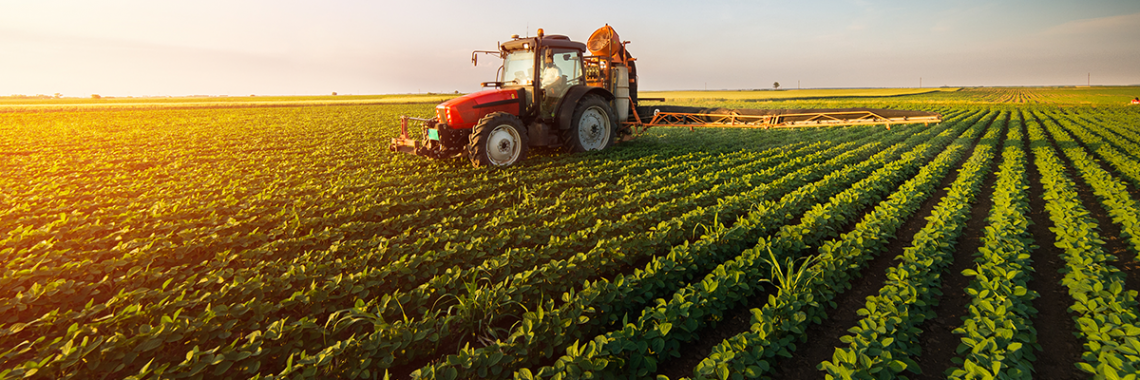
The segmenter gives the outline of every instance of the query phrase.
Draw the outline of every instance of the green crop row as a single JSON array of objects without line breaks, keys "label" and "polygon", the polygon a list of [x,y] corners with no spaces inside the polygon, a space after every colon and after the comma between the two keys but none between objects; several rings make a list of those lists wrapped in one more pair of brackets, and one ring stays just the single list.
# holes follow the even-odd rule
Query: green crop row
[{"label": "green crop row", "polygon": [[886,282],[876,295],[868,297],[864,308],[858,310],[858,314],[865,317],[849,330],[852,334],[841,338],[847,347],[837,347],[831,360],[822,362],[819,368],[827,372],[827,378],[857,378],[864,379],[879,378],[892,375],[905,378],[904,371],[922,375],[922,371],[911,357],[921,354],[917,338],[922,331],[919,327],[924,322],[934,317],[932,307],[937,304],[940,294],[941,274],[952,261],[956,242],[962,231],[983,180],[989,172],[995,146],[1004,128],[1004,122],[991,127],[974,149],[974,153],[959,171],[958,178],[951,186],[947,194],[934,208],[926,226],[915,235],[911,246],[906,248],[899,258],[901,263],[887,271]]},{"label": "green crop row", "polygon": [[1081,127],[1094,134],[1083,137],[1098,145],[1095,149],[1095,153],[1110,164],[1115,170],[1131,182],[1134,188],[1140,188],[1140,158],[1140,145],[1129,142],[1101,125],[1086,123],[1081,123]]},{"label": "green crop row", "polygon": [[1136,291],[1124,290],[1124,274],[1108,263],[1116,258],[1103,250],[1103,242],[1096,231],[1095,222],[1080,201],[1074,182],[1065,175],[1065,166],[1055,154],[1038,122],[1030,120],[1027,125],[1030,143],[1045,191],[1046,207],[1053,225],[1050,229],[1056,236],[1055,246],[1062,249],[1066,265],[1062,282],[1075,301],[1068,309],[1077,314],[1076,323],[1085,342],[1082,362],[1075,365],[1096,377],[1117,378],[1140,371],[1136,364],[1140,362],[1140,327],[1136,326],[1137,318]]},{"label": "green crop row", "polygon": [[1103,169],[1097,161],[1081,146],[1072,138],[1068,130],[1077,135],[1087,145],[1102,145],[1100,139],[1083,129],[1073,125],[1067,119],[1061,119],[1056,122],[1052,119],[1045,119],[1044,124],[1059,148],[1077,170],[1084,182],[1091,187],[1094,193],[1110,216],[1113,223],[1119,226],[1121,237],[1128,241],[1132,252],[1140,254],[1140,209],[1128,193],[1127,184],[1114,177],[1111,173]]},{"label": "green crop row", "polygon": [[1036,331],[1031,322],[1037,311],[1031,304],[1038,295],[1027,287],[1033,272],[1030,254],[1034,247],[1029,231],[1029,202],[1026,191],[1029,187],[1026,165],[1027,161],[1022,142],[1023,136],[1021,121],[1019,117],[1011,121],[992,195],[992,202],[982,246],[975,255],[975,268],[965,270],[963,274],[973,278],[966,290],[971,299],[963,325],[953,331],[962,336],[957,353],[965,356],[954,360],[960,366],[949,371],[948,376],[955,379],[1029,379],[1033,377],[1034,350],[1040,351],[1041,347],[1037,344]]},{"label": "green crop row", "polygon": [[820,244],[817,255],[785,278],[794,280],[797,276],[807,283],[801,287],[781,286],[763,307],[753,309],[750,329],[725,340],[713,348],[710,354],[693,369],[694,377],[702,379],[736,379],[766,377],[781,357],[791,357],[809,322],[819,323],[826,315],[825,304],[835,308],[834,298],[851,287],[855,274],[871,259],[884,251],[887,242],[933,192],[940,181],[981,133],[986,123],[976,123],[964,132],[946,149],[863,218],[852,231]]}]

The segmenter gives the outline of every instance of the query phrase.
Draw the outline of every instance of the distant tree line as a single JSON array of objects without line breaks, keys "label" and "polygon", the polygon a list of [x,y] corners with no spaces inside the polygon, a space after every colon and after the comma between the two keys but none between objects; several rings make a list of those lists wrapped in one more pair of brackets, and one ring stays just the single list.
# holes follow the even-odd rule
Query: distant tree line
[{"label": "distant tree line", "polygon": [[45,99],[62,98],[62,95],[60,93],[56,93],[53,95],[49,95],[39,94],[32,96],[20,94],[15,94],[8,96],[8,98],[23,99]]}]

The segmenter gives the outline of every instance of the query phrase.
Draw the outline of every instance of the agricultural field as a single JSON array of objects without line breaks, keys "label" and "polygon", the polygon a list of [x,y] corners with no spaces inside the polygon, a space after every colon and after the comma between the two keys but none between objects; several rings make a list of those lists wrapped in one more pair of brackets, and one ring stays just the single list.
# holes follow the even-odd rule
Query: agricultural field
[{"label": "agricultural field", "polygon": [[15,112],[43,112],[141,109],[227,108],[312,106],[319,105],[363,105],[386,104],[404,104],[433,102],[437,103],[458,96],[454,94],[407,94],[405,95],[352,95],[330,96],[270,96],[228,97],[171,97],[139,98],[129,97],[83,98],[50,98],[44,99],[12,97],[0,97],[0,113]]},{"label": "agricultural field", "polygon": [[539,150],[517,165],[503,170],[473,168],[466,159],[434,161],[387,151],[401,115],[431,116],[436,98],[418,102],[284,98],[265,105],[158,102],[119,107],[0,104],[0,379],[316,379],[627,378],[631,379],[850,378],[1133,378],[1140,369],[1140,261],[1140,107],[1125,106],[1140,88],[976,88],[888,96],[822,95],[793,100],[745,99],[712,92],[705,98],[666,97],[669,104],[748,108],[895,108],[941,112],[942,124],[757,130],[660,128],[604,151],[575,154]]}]

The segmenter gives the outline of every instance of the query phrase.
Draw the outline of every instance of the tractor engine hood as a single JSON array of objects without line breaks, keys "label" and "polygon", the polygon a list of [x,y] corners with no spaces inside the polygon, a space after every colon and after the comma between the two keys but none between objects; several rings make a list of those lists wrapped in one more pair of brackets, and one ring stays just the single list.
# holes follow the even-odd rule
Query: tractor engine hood
[{"label": "tractor engine hood", "polygon": [[476,92],[458,97],[439,104],[436,108],[436,117],[438,122],[444,124],[453,129],[469,129],[474,127],[483,116],[495,112],[507,112],[513,115],[519,116],[522,110],[522,105],[525,100],[522,89],[495,89]]}]

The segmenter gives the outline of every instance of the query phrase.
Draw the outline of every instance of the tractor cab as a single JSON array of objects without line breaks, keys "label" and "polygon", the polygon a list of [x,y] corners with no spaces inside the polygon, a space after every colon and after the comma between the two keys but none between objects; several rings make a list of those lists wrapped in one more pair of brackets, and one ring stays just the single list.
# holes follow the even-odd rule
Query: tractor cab
[{"label": "tractor cab", "polygon": [[549,121],[553,120],[560,102],[569,89],[574,86],[585,85],[585,79],[583,75],[583,54],[586,48],[585,44],[572,41],[567,36],[555,35],[543,35],[540,30],[539,36],[531,38],[516,38],[500,46],[503,57],[503,65],[497,81],[483,84],[509,89],[520,89],[524,91],[531,113],[530,118],[541,119]]}]

